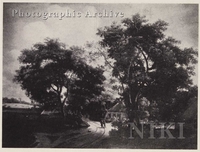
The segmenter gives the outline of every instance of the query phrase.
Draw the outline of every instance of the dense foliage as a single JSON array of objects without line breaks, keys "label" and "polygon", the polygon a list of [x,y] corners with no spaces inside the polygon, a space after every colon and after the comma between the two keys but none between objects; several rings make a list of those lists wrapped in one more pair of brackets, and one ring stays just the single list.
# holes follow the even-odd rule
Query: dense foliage
[{"label": "dense foliage", "polygon": [[97,34],[102,38],[100,45],[107,50],[108,57],[115,61],[111,66],[113,69],[111,74],[121,82],[122,93],[125,100],[126,107],[128,108],[129,118],[132,120],[137,118],[138,104],[138,99],[145,96],[148,100],[157,102],[160,107],[166,107],[163,109],[170,110],[165,106],[171,103],[180,90],[184,89],[188,90],[192,85],[192,81],[191,76],[194,75],[194,66],[197,62],[196,57],[198,52],[191,48],[185,48],[183,49],[179,47],[180,42],[171,37],[166,37],[164,33],[167,29],[168,24],[164,21],[160,20],[154,23],[149,23],[145,18],[137,14],[131,18],[127,18],[122,21],[121,25],[114,23],[110,26],[99,29]]},{"label": "dense foliage", "polygon": [[30,49],[24,49],[19,57],[19,61],[21,65],[20,69],[16,71],[16,73],[14,81],[19,83],[24,91],[26,90],[27,95],[32,99],[38,102],[43,103],[47,105],[53,105],[48,103],[53,103],[57,106],[59,105],[61,108],[62,113],[63,111],[63,106],[66,102],[74,107],[78,109],[82,106],[90,99],[101,94],[103,87],[102,85],[105,78],[103,75],[103,71],[99,68],[94,68],[86,63],[80,56],[78,56],[75,49],[80,49],[75,47],[68,49],[65,48],[65,45],[57,40],[50,39],[46,39],[45,43],[40,43],[36,44]]}]

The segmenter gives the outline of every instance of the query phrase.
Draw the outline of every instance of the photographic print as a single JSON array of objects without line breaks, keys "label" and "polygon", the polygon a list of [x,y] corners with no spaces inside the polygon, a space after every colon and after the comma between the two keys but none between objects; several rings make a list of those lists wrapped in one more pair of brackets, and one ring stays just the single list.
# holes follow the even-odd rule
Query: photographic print
[{"label": "photographic print", "polygon": [[138,149],[142,150],[153,149],[182,149],[197,150],[198,112],[198,45],[199,7],[198,3],[128,3],[69,3],[65,2],[59,3],[17,2],[3,2],[3,39],[2,114],[2,148],[47,148],[66,149],[70,148],[83,149]]}]

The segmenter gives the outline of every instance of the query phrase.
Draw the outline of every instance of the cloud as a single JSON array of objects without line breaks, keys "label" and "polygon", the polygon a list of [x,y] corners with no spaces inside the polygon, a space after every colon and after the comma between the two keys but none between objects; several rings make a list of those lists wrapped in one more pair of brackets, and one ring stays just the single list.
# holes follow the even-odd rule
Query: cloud
[{"label": "cloud", "polygon": [[38,22],[32,22],[28,24],[23,27],[23,31],[21,32],[19,33],[21,33],[22,41],[26,43],[27,44],[31,45],[33,44],[44,40],[44,38],[49,37],[53,36],[52,35],[52,33],[46,24],[41,21],[36,21]]},{"label": "cloud", "polygon": [[20,89],[20,85],[18,84],[16,84],[9,80],[5,77],[3,77],[3,97],[16,98],[21,98],[23,101],[30,102],[32,101],[25,95],[25,91],[24,91]]},{"label": "cloud", "polygon": [[[38,42],[43,42],[46,37],[55,38],[59,38],[61,42],[65,43],[68,46],[76,45],[83,46],[88,41],[92,41],[97,42],[100,38],[96,34],[98,28],[110,25],[114,21],[120,22],[123,18],[85,18],[84,15],[88,10],[92,13],[99,12],[106,9],[107,11],[112,10],[115,12],[124,12],[124,18],[130,18],[133,14],[139,13],[142,15],[146,15],[146,17],[150,22],[154,22],[160,19],[170,23],[166,34],[174,37],[182,42],[181,47],[191,47],[198,48],[198,5],[183,5],[167,4],[163,5],[149,4],[65,4],[61,3],[55,4],[20,4],[7,4],[4,8],[4,41],[3,48],[4,46],[3,55],[3,92],[5,96],[11,96],[16,95],[16,97],[22,97],[27,100],[27,99],[20,87],[12,82],[14,76],[15,70],[19,68],[19,63],[17,59],[23,49],[32,47],[32,45]],[[14,9],[33,12],[63,13],[67,12],[74,13],[81,12],[82,17],[66,17],[61,19],[54,17],[50,17],[47,19],[34,17],[12,17],[10,12]],[[194,79],[197,85],[197,75]]]}]

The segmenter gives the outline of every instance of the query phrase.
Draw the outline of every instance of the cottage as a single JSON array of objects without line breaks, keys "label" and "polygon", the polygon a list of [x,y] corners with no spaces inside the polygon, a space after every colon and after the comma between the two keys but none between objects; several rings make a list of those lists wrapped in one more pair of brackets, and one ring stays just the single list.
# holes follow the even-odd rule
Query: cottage
[{"label": "cottage", "polygon": [[122,121],[128,118],[126,111],[126,109],[125,105],[123,101],[120,101],[111,108],[107,111],[105,118],[107,122],[112,121],[113,121],[117,120]]}]

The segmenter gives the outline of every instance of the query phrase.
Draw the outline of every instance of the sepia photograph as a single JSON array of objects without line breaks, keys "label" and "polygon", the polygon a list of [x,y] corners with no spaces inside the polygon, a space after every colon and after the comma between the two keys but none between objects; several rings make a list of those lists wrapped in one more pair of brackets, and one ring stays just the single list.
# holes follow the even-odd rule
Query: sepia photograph
[{"label": "sepia photograph", "polygon": [[198,150],[198,79],[199,3],[134,3],[126,2],[105,3],[96,2],[90,3],[56,2],[4,2],[2,4],[3,21],[2,30],[2,109],[2,148],[6,150],[12,148],[34,149],[38,148],[67,149],[96,149],[110,150],[114,149],[141,150],[153,149],[158,150]]}]

